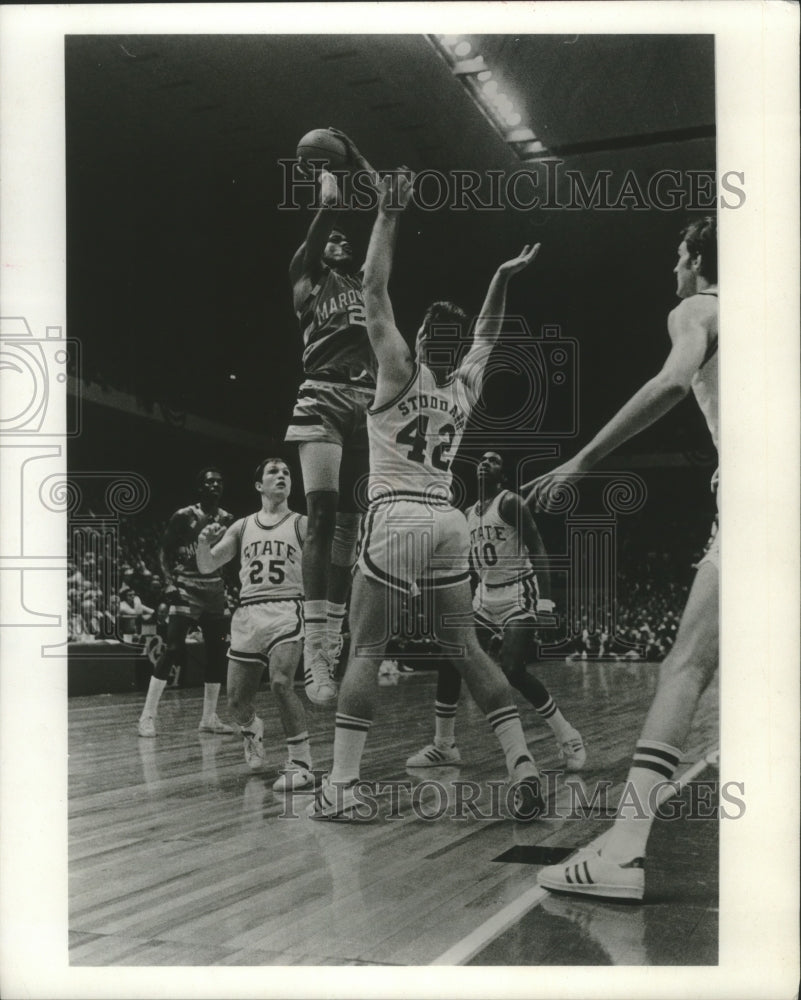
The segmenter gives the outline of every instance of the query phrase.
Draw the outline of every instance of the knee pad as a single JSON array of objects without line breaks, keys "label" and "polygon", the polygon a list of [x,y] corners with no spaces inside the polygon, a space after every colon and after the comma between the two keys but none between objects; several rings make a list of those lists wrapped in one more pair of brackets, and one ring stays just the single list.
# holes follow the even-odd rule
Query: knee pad
[{"label": "knee pad", "polygon": [[338,512],[331,551],[331,560],[332,564],[343,567],[351,567],[355,562],[361,516],[356,513]]}]

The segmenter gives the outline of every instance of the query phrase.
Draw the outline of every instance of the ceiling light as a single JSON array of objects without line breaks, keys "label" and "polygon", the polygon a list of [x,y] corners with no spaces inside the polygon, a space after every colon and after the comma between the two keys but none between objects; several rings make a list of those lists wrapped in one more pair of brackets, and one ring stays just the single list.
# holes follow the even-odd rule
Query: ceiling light
[{"label": "ceiling light", "polygon": [[486,70],[479,73],[477,77],[478,80],[483,83],[483,82],[491,80],[492,74],[490,70]]}]

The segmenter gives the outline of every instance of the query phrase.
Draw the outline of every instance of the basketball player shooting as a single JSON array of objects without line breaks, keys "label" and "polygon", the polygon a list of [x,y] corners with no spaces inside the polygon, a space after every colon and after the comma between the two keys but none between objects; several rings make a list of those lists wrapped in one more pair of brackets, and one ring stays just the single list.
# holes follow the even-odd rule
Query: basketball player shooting
[{"label": "basketball player shooting", "polygon": [[[360,513],[355,492],[356,483],[367,473],[367,444],[365,413],[374,398],[376,361],[366,332],[361,272],[355,265],[352,247],[344,232],[333,225],[340,197],[334,176],[324,170],[319,176],[322,203],[290,265],[294,308],[302,331],[304,377],[284,440],[297,443],[307,505],[308,529],[302,557],[305,629],[304,656],[306,694],[315,705],[334,701],[338,689],[332,676],[341,647],[341,632],[356,551]],[[334,132],[346,147],[349,165],[374,175],[372,168],[344,133]]]},{"label": "basketball player shooting", "polygon": [[[636,795],[638,805],[620,811],[599,852],[582,851],[568,863],[543,868],[537,880],[547,889],[584,895],[642,900],[644,893],[644,854],[654,816],[657,785],[674,777],[698,702],[718,667],[719,649],[718,591],[720,535],[718,531],[698,567],[673,647],[661,666],[657,691],[643,727],[627,780],[628,795]],[[576,480],[616,448],[667,413],[692,390],[718,448],[718,292],[716,219],[709,215],[690,224],[683,230],[675,269],[680,304],[668,315],[668,330],[673,346],[663,367],[575,457],[548,474],[528,484],[533,498],[547,508],[548,493],[565,480]],[[713,489],[717,490],[717,472],[713,478]]]},{"label": "basketball player shooting", "polygon": [[465,515],[451,504],[452,464],[472,407],[480,396],[485,366],[500,333],[509,279],[532,262],[540,246],[525,247],[519,256],[502,264],[492,277],[468,354],[458,363],[460,342],[443,351],[442,328],[451,330],[467,317],[453,303],[435,303],[426,313],[412,353],[396,325],[388,288],[400,212],[408,206],[412,190],[412,179],[404,172],[384,178],[380,186],[380,204],[367,255],[364,286],[368,333],[378,361],[376,398],[367,416],[370,451],[370,507],[365,517],[353,586],[350,655],[337,706],[333,768],[316,792],[309,814],[314,818],[357,818],[355,787],[359,779],[361,759],[374,712],[378,670],[404,598],[422,591],[430,597],[431,629],[437,641],[455,650],[454,660],[502,746],[514,791],[512,811],[517,819],[534,819],[544,806],[539,773],[526,744],[519,715],[509,683],[498,666],[481,649],[473,626],[468,567],[469,540]]}]

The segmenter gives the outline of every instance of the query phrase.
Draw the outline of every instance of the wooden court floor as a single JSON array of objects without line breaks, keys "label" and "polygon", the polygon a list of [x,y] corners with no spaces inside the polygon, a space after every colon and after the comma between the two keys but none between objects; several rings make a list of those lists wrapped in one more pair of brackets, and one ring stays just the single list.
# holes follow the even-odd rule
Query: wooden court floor
[{"label": "wooden court floor", "polygon": [[[405,759],[432,738],[435,674],[422,671],[381,687],[378,711],[364,757],[362,778],[386,784],[372,802],[378,817],[361,825],[313,821],[303,815],[309,796],[277,797],[270,787],[286,754],[269,690],[259,695],[269,762],[264,774],[253,774],[245,766],[239,737],[198,734],[202,689],[167,690],[162,700],[156,740],[139,739],[135,730],[143,695],[97,695],[69,700],[69,960],[74,966],[455,965],[706,965],[717,963],[717,820],[659,819],[651,839],[645,903],[641,906],[578,900],[549,894],[536,887],[536,872],[560,850],[585,846],[610,826],[607,818],[572,816],[578,786],[588,802],[605,782],[613,809],[657,676],[654,664],[542,663],[536,671],[585,739],[589,758],[580,778],[554,775],[547,818],[526,824],[515,823],[505,811],[501,784],[505,771],[502,756],[480,712],[465,692],[457,721],[457,737],[464,763],[461,768],[406,772]],[[718,692],[716,684],[704,695],[681,767],[688,769],[718,746]],[[541,768],[559,768],[557,750],[547,725],[520,699],[525,734]],[[316,768],[327,769],[332,755],[333,710],[307,708]],[[717,779],[713,758],[691,771],[699,783]]]}]

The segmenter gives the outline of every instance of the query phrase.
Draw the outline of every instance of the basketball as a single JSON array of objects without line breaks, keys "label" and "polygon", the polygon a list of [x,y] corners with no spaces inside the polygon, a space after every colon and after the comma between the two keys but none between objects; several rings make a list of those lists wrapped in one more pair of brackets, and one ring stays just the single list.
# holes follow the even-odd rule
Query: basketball
[{"label": "basketball", "polygon": [[303,136],[298,143],[297,150],[297,156],[304,161],[324,161],[329,169],[340,169],[347,166],[347,151],[344,143],[328,129],[314,129]]}]

